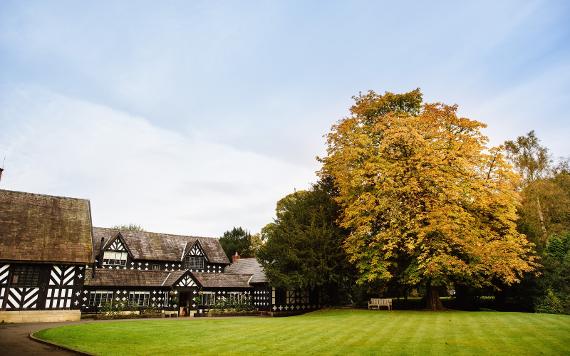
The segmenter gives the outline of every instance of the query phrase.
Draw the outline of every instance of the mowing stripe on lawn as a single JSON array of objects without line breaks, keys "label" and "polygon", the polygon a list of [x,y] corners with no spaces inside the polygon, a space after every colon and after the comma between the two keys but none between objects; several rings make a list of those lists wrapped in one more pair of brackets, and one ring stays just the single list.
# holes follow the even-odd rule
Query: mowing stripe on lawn
[{"label": "mowing stripe on lawn", "polygon": [[241,318],[190,320],[139,320],[124,322],[90,323],[63,327],[39,332],[36,336],[85,351],[103,355],[241,354],[379,354],[542,354],[570,354],[570,316],[488,312],[444,312],[340,310],[328,310],[287,318]]}]

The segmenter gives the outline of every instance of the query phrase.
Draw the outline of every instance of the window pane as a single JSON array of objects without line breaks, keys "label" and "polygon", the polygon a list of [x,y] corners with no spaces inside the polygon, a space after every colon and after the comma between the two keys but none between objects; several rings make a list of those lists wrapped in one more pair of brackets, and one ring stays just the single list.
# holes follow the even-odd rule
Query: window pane
[{"label": "window pane", "polygon": [[105,251],[103,255],[103,265],[120,266],[125,266],[127,261],[127,256],[129,255],[125,252],[124,252]]},{"label": "window pane", "polygon": [[204,268],[205,262],[204,258],[200,256],[186,256],[185,261],[185,268],[188,269],[202,269]]},{"label": "window pane", "polygon": [[150,296],[150,292],[130,292],[129,295],[129,302],[134,306],[148,306],[149,304]]},{"label": "window pane", "polygon": [[15,265],[12,275],[11,283],[13,286],[26,287],[34,287],[39,286],[39,281],[41,270],[40,266],[19,265]]}]

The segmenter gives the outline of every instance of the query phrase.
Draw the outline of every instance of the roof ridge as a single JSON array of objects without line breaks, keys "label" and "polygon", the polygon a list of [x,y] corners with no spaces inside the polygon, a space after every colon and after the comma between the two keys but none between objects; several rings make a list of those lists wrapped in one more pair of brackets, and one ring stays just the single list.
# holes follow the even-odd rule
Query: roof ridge
[{"label": "roof ridge", "polygon": [[219,237],[203,236],[187,235],[168,233],[163,232],[147,231],[133,231],[117,229],[106,227],[101,227],[93,226],[93,228],[100,229],[102,229],[114,231],[120,231],[126,233],[146,233],[160,235],[164,235],[180,237],[192,238],[199,239],[212,239],[219,240]]},{"label": "roof ridge", "polygon": [[47,194],[35,193],[19,191],[3,189],[0,189],[0,193],[1,192],[15,193],[28,195],[42,197],[54,198],[65,199],[74,200],[85,201],[89,201],[89,199],[87,198],[82,198],[72,197],[60,195],[53,195]]}]

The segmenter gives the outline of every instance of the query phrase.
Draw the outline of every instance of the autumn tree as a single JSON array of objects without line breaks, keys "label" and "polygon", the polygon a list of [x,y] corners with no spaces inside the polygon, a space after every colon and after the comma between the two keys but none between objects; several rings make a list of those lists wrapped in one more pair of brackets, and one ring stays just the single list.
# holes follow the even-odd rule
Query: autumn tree
[{"label": "autumn tree", "polygon": [[458,283],[479,287],[493,285],[500,281],[507,284],[517,283],[525,272],[533,270],[535,264],[531,245],[516,228],[516,209],[519,197],[516,190],[517,176],[506,161],[502,148],[487,148],[487,139],[480,131],[486,126],[480,122],[457,116],[457,107],[439,103],[422,104],[422,93],[418,89],[404,94],[385,93],[381,95],[372,91],[355,97],[350,116],[338,122],[327,136],[327,156],[322,159],[321,177],[332,177],[338,190],[336,200],[342,209],[340,224],[351,232],[343,244],[351,262],[355,264],[360,274],[359,283],[389,281],[397,277],[404,283],[415,285],[422,284],[427,287],[426,303],[433,310],[443,308],[439,299],[440,288]]},{"label": "autumn tree", "polygon": [[341,246],[347,232],[336,224],[339,214],[339,208],[332,198],[325,185],[321,183],[309,190],[297,191],[284,197],[277,203],[275,220],[263,228],[262,233],[265,243],[258,252],[258,259],[262,265],[272,285],[291,289],[300,288],[319,288],[326,304],[336,304],[342,296],[348,293],[347,288],[352,285],[352,269],[348,262],[345,252]]}]

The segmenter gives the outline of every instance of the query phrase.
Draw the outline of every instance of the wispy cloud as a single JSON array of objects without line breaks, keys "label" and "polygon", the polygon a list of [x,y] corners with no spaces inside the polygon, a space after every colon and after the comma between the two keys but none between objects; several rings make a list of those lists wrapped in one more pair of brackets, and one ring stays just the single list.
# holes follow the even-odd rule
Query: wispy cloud
[{"label": "wispy cloud", "polygon": [[129,115],[109,108],[37,89],[20,88],[2,102],[1,116],[14,121],[0,132],[0,151],[7,155],[7,170],[3,180],[3,188],[91,198],[94,224],[105,226],[130,222],[142,224],[147,229],[170,232],[202,234],[216,236],[235,225],[243,225],[255,231],[271,220],[276,200],[296,188],[305,188],[314,178],[314,169],[295,165],[255,153],[240,151],[230,146],[209,142],[198,136],[189,136],[154,126],[146,119]]},{"label": "wispy cloud", "polygon": [[556,157],[570,155],[568,103],[570,99],[570,3],[564,1],[520,0],[464,2],[451,1],[423,2],[332,1],[328,2],[171,1],[159,4],[155,1],[44,2],[46,1],[0,1],[0,159],[7,154],[7,170],[1,186],[29,191],[90,197],[97,225],[137,222],[156,230],[216,234],[237,223],[253,230],[270,221],[276,201],[294,188],[306,187],[313,179],[317,164],[314,157],[324,153],[324,135],[333,123],[347,114],[352,95],[367,89],[401,91],[422,87],[426,100],[458,104],[463,115],[486,122],[494,145],[534,129]]}]

